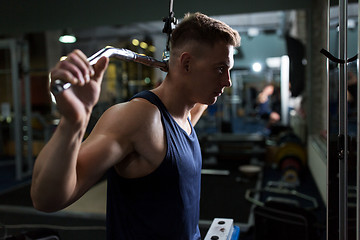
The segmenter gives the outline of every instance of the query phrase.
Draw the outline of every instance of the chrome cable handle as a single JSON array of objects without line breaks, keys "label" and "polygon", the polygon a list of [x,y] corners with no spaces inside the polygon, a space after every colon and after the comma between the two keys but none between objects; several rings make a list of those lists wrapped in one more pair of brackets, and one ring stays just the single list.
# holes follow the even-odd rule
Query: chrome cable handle
[{"label": "chrome cable handle", "polygon": [[[99,59],[104,56],[111,58],[115,58],[126,61],[130,61],[140,63],[147,66],[152,67],[158,68],[167,73],[168,69],[167,61],[160,61],[152,57],[140,55],[132,51],[127,49],[110,47],[107,47],[100,50],[91,56],[87,59],[91,65],[96,64]],[[53,94],[57,94],[71,87],[73,85],[70,83],[68,83],[58,79],[51,85],[51,91]]]}]

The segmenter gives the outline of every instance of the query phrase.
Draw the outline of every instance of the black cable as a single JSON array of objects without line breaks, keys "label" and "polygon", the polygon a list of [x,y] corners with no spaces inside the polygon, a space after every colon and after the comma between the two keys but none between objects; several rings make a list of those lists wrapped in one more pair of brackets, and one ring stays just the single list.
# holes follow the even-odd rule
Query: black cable
[{"label": "black cable", "polygon": [[[331,54],[331,53],[324,49],[321,49],[320,53],[321,53],[325,56],[330,60],[333,62],[340,64],[344,64],[346,60],[337,58],[336,57]],[[350,58],[348,58],[346,62],[348,63],[357,60],[358,56],[358,54],[356,54],[356,55]]]}]

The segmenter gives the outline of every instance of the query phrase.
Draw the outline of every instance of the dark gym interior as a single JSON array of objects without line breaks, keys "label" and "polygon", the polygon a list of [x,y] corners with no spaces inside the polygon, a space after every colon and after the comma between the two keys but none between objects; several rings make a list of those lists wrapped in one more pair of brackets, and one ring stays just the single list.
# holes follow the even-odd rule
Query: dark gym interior
[{"label": "dark gym interior", "polygon": [[[358,45],[358,1],[297,0],[293,1],[280,0],[226,1],[174,1],[173,11],[180,22],[186,12],[201,12],[224,22],[239,32],[242,44],[234,53],[234,66],[231,72],[232,87],[227,89],[214,105],[209,106],[195,127],[202,151],[201,191],[199,228],[203,240],[215,218],[231,219],[239,234],[225,239],[241,240],[294,239],[359,239],[359,206],[359,146],[357,82],[359,78],[357,61]],[[106,177],[101,180],[77,202],[65,209],[54,213],[44,213],[34,209],[30,196],[33,165],[37,156],[56,128],[59,121],[59,113],[49,90],[49,71],[60,59],[74,49],[80,49],[88,56],[107,46],[126,49],[158,59],[162,58],[168,36],[163,31],[165,17],[170,13],[168,1],[72,1],[67,0],[54,2],[41,0],[37,1],[8,1],[1,3],[0,16],[0,239],[88,239],[105,239],[106,201]],[[159,69],[132,62],[111,59],[102,84],[100,99],[91,116],[86,135],[90,132],[103,112],[112,105],[129,100],[135,93],[153,88],[163,80],[165,73]],[[66,33],[77,37],[73,43],[61,43],[58,38]],[[325,49],[329,54],[321,54],[320,49]],[[258,100],[265,95],[268,102]]]}]

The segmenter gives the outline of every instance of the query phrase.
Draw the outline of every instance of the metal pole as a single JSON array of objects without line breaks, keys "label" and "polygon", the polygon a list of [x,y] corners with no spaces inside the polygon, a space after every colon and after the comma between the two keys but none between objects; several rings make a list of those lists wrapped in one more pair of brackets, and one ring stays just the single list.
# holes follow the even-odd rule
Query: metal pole
[{"label": "metal pole", "polygon": [[12,83],[13,103],[14,111],[14,119],[13,117],[14,125],[14,133],[15,151],[15,155],[16,179],[21,181],[22,171],[22,147],[21,130],[22,122],[21,124],[22,119],[21,106],[19,89],[19,83],[17,55],[16,40],[9,40],[9,46],[11,57],[11,61]]},{"label": "metal pole", "polygon": [[[357,144],[357,150],[356,154],[357,158],[357,182],[356,187],[357,185],[357,192],[356,209],[357,213],[356,214],[356,240],[360,240],[360,143],[360,113],[359,109],[360,103],[360,86],[359,82],[360,78],[360,73],[359,58],[358,56],[357,63]],[[360,51],[360,29],[358,29],[358,54]],[[360,20],[360,11],[358,11],[358,23]]]},{"label": "metal pole", "polygon": [[281,57],[281,71],[280,75],[281,81],[280,87],[281,86],[280,92],[281,90],[281,121],[283,125],[287,126],[289,123],[288,117],[289,109],[288,111],[289,105],[288,103],[289,99],[289,79],[290,65],[290,61],[288,56],[285,55]]},{"label": "metal pole", "polygon": [[173,0],[170,0],[169,3],[169,11],[170,13],[173,12]]},{"label": "metal pole", "polygon": [[[327,176],[327,193],[326,222],[326,238],[327,240],[331,239],[329,232],[330,232],[330,225],[331,227],[330,217],[331,213],[330,208],[330,191],[331,185],[329,184],[331,180],[330,173],[330,161],[330,153],[331,149],[330,144],[330,135],[332,134],[330,131],[330,98],[330,92],[331,88],[330,81],[330,75],[329,58],[326,58],[326,67],[327,97],[327,132],[328,130],[327,139]],[[326,20],[327,32],[326,49],[330,49],[330,0],[328,0],[327,3],[327,15]]]},{"label": "metal pole", "polygon": [[[340,148],[339,165],[339,239],[347,240],[347,195],[348,195],[347,190],[348,180],[347,182],[348,140],[348,134],[347,118],[348,114],[347,103],[347,0],[340,0],[339,9],[339,58],[345,60],[345,64],[339,64],[339,137],[340,145],[343,148]],[[340,142],[343,141],[343,144]]]},{"label": "metal pole", "polygon": [[32,171],[33,163],[33,150],[32,152],[33,146],[33,137],[32,126],[31,122],[32,122],[31,99],[31,88],[30,79],[29,48],[27,42],[23,42],[21,43],[22,47],[22,60],[24,76],[24,82],[25,104],[26,125],[26,129],[27,155],[27,169],[26,176],[31,175]]}]

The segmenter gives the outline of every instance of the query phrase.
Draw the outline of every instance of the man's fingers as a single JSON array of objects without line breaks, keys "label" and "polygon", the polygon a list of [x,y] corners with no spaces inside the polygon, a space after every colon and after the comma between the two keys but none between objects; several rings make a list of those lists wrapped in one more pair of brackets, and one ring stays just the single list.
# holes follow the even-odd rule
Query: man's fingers
[{"label": "man's fingers", "polygon": [[80,80],[79,79],[79,78],[73,75],[70,71],[59,68],[61,69],[57,69],[52,70],[51,74],[51,78],[52,84],[55,80],[60,79],[64,82],[68,82],[74,85],[78,84]]},{"label": "man's fingers", "polygon": [[69,54],[67,59],[63,61],[64,66],[62,67],[68,67],[68,70],[72,72],[76,77],[80,79],[81,83],[82,84],[86,83],[90,81],[90,77],[91,73],[90,67],[91,67],[87,61],[88,60],[85,61],[75,53],[74,52],[70,54]]},{"label": "man's fingers", "polygon": [[105,57],[103,57],[98,60],[98,62],[92,67],[94,67],[95,73],[93,77],[93,79],[97,81],[101,81],[102,78],[105,70],[107,67],[109,62],[109,58]]},{"label": "man's fingers", "polygon": [[[70,61],[64,61],[60,62],[57,68],[62,75],[64,75],[63,71],[65,74],[66,79],[61,79],[68,82],[73,82],[73,81],[80,85],[84,85],[87,80],[88,77],[89,79],[89,75],[84,75],[84,71],[87,71]],[[75,80],[77,79],[78,81]]]},{"label": "man's fingers", "polygon": [[93,66],[91,65],[90,64],[86,55],[81,51],[77,49],[73,51],[76,54],[82,59],[83,63],[85,63],[86,67],[88,71],[86,74],[88,74],[91,78],[95,73]]},{"label": "man's fingers", "polygon": [[54,85],[54,81],[59,79],[64,83],[69,83],[73,85],[78,85],[82,86],[90,82],[91,79],[99,83],[102,79],[104,72],[108,65],[109,60],[106,56],[102,58],[93,66],[90,65],[85,54],[79,50],[75,50],[69,54],[66,59],[58,63],[55,68],[51,72],[51,80]]},{"label": "man's fingers", "polygon": [[72,51],[76,54],[81,58],[86,65],[89,71],[89,75],[92,76],[96,73],[95,72],[93,66],[91,65],[90,64],[88,60],[88,57],[81,51],[77,49],[76,50]]},{"label": "man's fingers", "polygon": [[92,75],[93,77],[94,73],[94,69],[93,68],[88,61],[86,56],[82,51],[78,50],[75,50],[69,54],[68,55],[66,59],[58,63],[55,69],[63,70],[64,71],[68,71],[65,73],[61,71],[58,72],[61,72],[60,77],[64,76],[65,78],[61,80],[75,84],[84,85],[84,84],[89,82]]}]

